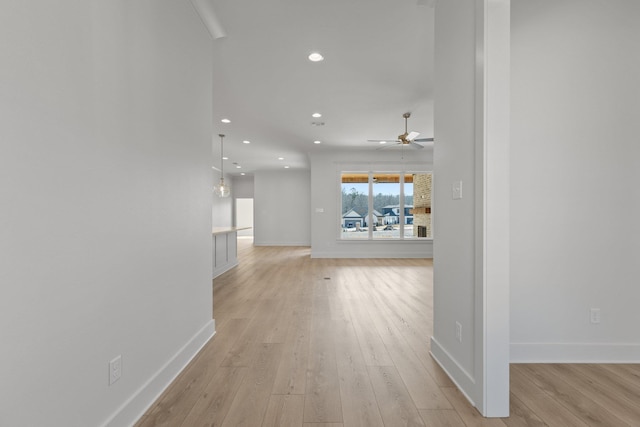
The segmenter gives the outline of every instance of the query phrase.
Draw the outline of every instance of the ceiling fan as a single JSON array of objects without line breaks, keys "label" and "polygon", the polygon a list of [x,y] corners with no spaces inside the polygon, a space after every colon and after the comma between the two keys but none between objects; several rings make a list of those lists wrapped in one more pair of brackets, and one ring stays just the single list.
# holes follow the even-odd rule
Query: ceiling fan
[{"label": "ceiling fan", "polygon": [[[422,138],[416,139],[420,134],[417,132],[408,132],[407,127],[408,118],[411,116],[411,112],[407,112],[402,115],[405,120],[405,132],[397,137],[397,139],[375,140],[367,140],[370,142],[375,142],[384,143],[392,141],[397,142],[393,145],[408,145],[420,149],[425,148],[416,142],[426,142],[433,141],[435,138]],[[385,148],[384,146],[379,148]]]}]

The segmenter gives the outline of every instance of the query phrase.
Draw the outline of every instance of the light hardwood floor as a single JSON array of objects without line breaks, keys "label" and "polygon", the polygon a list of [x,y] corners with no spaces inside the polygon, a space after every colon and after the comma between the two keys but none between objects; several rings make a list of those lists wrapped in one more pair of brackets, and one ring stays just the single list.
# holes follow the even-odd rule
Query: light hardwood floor
[{"label": "light hardwood floor", "polygon": [[306,247],[253,247],[247,239],[238,241],[240,265],[214,280],[214,313],[218,332],[136,425],[140,427],[259,426],[339,427],[474,426],[640,426],[640,368],[636,365],[513,365],[511,369],[511,418],[485,420],[468,402],[429,355],[429,338],[432,333],[432,264],[430,260],[382,259],[311,259]]}]

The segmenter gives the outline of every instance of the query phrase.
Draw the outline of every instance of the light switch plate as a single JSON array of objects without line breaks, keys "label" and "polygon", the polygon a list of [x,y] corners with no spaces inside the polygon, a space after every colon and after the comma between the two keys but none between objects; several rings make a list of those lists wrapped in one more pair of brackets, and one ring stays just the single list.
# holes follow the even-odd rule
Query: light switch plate
[{"label": "light switch plate", "polygon": [[109,385],[111,385],[120,379],[122,374],[122,360],[121,355],[119,355],[113,359],[109,363]]},{"label": "light switch plate", "polygon": [[457,181],[452,184],[452,198],[453,200],[457,200],[462,199],[462,181]]}]

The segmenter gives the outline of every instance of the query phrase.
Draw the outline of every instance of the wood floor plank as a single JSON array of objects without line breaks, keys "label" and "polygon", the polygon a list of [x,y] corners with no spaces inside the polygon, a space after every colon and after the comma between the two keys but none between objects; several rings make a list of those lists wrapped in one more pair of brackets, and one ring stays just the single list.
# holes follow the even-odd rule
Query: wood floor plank
[{"label": "wood floor plank", "polygon": [[[596,387],[606,394],[629,405],[634,412],[640,411],[640,365],[618,365],[604,364],[600,365],[584,364],[570,365],[570,369],[574,372],[579,373],[588,379],[592,387]],[[636,420],[639,426],[640,422]]]},{"label": "wood floor plank", "polygon": [[272,392],[274,394],[304,394],[306,388],[307,368],[308,364],[311,321],[310,315],[304,312],[295,312],[291,319],[288,334],[283,345],[283,356],[278,369]]},{"label": "wood floor plank", "polygon": [[[640,425],[640,395],[630,396],[620,392],[619,382],[614,382],[606,375],[602,375],[608,371],[592,365],[550,364],[545,367],[552,374],[560,378],[569,385],[575,388],[598,405],[613,413],[621,420],[632,426]],[[618,386],[613,387],[614,384]]]},{"label": "wood floor plank", "polygon": [[352,323],[347,320],[334,320],[332,329],[335,333],[336,357],[338,372],[340,380],[340,392],[344,424],[351,427],[385,427],[379,411],[379,407],[371,383],[369,375]]},{"label": "wood floor plank", "polygon": [[314,310],[311,320],[311,330],[308,361],[307,378],[305,393],[304,422],[342,422],[342,406],[340,396],[340,390],[335,353],[335,346],[331,329],[331,317],[328,298],[323,290],[323,286],[318,286],[318,295],[314,296]]},{"label": "wood floor plank", "polygon": [[248,369],[246,374],[234,398],[231,406],[221,426],[258,426],[262,423],[265,412],[267,408],[277,369],[282,351],[282,344],[277,344],[261,343],[256,360]]},{"label": "wood floor plank", "polygon": [[263,342],[266,334],[270,331],[272,322],[276,316],[276,310],[279,305],[275,298],[263,299],[255,313],[248,327],[238,338],[221,363],[221,366],[235,367],[250,366],[254,358],[257,357],[257,352],[260,347],[258,344]]},{"label": "wood floor plank", "polygon": [[[400,304],[392,304],[388,303],[389,297],[383,298],[379,296],[377,298],[379,302],[386,301],[379,309],[386,318],[396,318],[394,324],[399,334],[427,370],[429,374],[436,384],[441,387],[454,387],[455,385],[448,376],[442,369],[433,359],[430,354],[430,338],[433,332],[431,326],[433,321],[432,308],[425,304],[419,311],[412,314],[404,312],[404,306]],[[420,295],[416,299],[427,299],[431,301],[433,297],[431,292],[426,292]]]},{"label": "wood floor plank", "polygon": [[384,423],[386,426],[409,427],[424,427],[425,425],[398,372],[394,367],[378,366],[369,366],[368,370]]},{"label": "wood floor plank", "polygon": [[262,343],[284,343],[286,339],[289,327],[293,319],[294,313],[293,315],[294,310],[290,304],[290,298],[282,298],[277,306],[272,309],[275,311],[271,313],[271,316],[267,317],[264,321],[268,326],[262,337]]},{"label": "wood floor plank", "polygon": [[208,427],[221,425],[228,411],[244,377],[248,368],[238,368],[220,367],[205,389],[203,390],[196,403],[180,425],[182,427]]},{"label": "wood floor plank", "polygon": [[546,367],[543,370],[526,364],[522,366],[523,372],[534,384],[555,399],[581,419],[589,426],[600,427],[627,426],[629,425],[620,419],[617,415],[605,408],[600,406],[581,391],[571,386],[565,381],[556,375]]},{"label": "wood floor plank", "polygon": [[510,395],[510,412],[508,418],[502,418],[502,421],[509,427],[541,427],[548,426],[538,416],[519,399],[512,393]]},{"label": "wood floor plank", "polygon": [[[381,336],[398,371],[406,385],[408,390],[418,409],[452,409],[451,404],[420,361],[392,323],[387,321],[383,316],[371,316],[374,325]],[[380,306],[377,304],[373,304],[370,309]]]},{"label": "wood floor plank", "polygon": [[269,402],[266,414],[262,423],[262,427],[300,427],[303,423],[304,395],[272,395]]},{"label": "wood floor plank", "polygon": [[630,384],[640,387],[640,364],[602,364],[598,366],[613,373],[614,374],[623,379],[629,381]]},{"label": "wood floor plank", "polygon": [[568,427],[585,427],[588,425],[551,396],[546,393],[541,389],[536,387],[523,372],[523,366],[518,364],[516,365],[511,365],[510,374],[510,386],[512,394],[516,396],[544,422],[549,426]]},{"label": "wood floor plank", "polygon": [[427,410],[421,409],[419,412],[427,427],[465,427],[465,424],[456,411],[452,409],[446,410]]},{"label": "wood floor plank", "polygon": [[351,301],[351,309],[354,329],[366,364],[370,366],[392,366],[393,362],[381,337],[375,328],[371,328],[372,321],[369,313],[363,305],[367,302],[358,300],[360,301]]}]

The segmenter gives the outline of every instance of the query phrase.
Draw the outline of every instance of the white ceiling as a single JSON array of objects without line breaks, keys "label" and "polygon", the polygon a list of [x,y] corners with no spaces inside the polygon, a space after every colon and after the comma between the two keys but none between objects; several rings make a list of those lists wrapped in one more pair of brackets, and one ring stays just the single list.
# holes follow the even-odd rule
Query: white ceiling
[{"label": "white ceiling", "polygon": [[[214,166],[219,167],[220,140],[216,134],[225,133],[225,172],[233,174],[278,169],[288,165],[293,169],[309,168],[308,154],[320,150],[376,150],[380,145],[367,139],[394,139],[404,131],[403,113],[412,112],[408,128],[421,133],[420,137],[433,137],[433,8],[428,0],[209,0],[227,37],[213,40],[213,76]],[[321,52],[326,59],[314,64],[306,58],[313,51]],[[311,116],[314,111],[324,114],[318,120]],[[221,118],[230,118],[231,124],[220,123]],[[324,126],[312,126],[315,121],[324,122]],[[237,170],[233,165],[234,161],[243,167]],[[321,140],[323,144],[315,145],[313,140]]]}]

